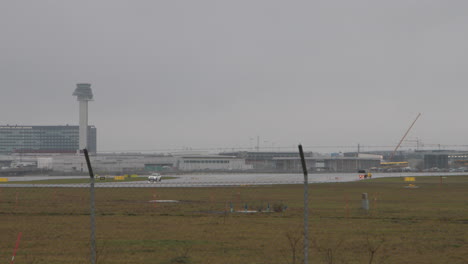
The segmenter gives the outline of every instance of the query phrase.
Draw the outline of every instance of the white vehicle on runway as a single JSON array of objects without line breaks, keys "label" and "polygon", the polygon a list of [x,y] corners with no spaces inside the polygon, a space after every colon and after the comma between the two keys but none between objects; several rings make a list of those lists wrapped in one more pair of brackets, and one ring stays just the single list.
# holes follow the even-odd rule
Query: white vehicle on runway
[{"label": "white vehicle on runway", "polygon": [[153,173],[149,176],[148,177],[148,181],[152,183],[156,182],[160,182],[162,178],[162,176],[158,173]]}]

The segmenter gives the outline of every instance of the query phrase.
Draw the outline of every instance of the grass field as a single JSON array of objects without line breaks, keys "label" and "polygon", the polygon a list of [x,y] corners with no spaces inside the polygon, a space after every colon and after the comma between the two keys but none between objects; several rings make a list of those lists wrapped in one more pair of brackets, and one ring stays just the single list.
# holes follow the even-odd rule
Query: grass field
[{"label": "grass field", "polygon": [[[213,188],[129,188],[96,189],[97,263],[263,263],[302,263],[303,185],[274,185],[260,187],[252,186]],[[468,176],[450,176],[442,179],[438,177],[418,177],[415,183],[419,188],[404,188],[408,183],[399,178],[384,178],[345,183],[313,184],[309,186],[309,209],[310,263],[468,263]],[[0,187],[0,262],[10,262],[17,235],[23,232],[15,263],[90,263],[90,242],[89,189],[71,188],[4,188]],[[278,212],[240,213],[229,213],[231,202],[235,210],[243,211],[246,203],[249,210],[266,210],[268,204]],[[361,193],[368,193],[370,209],[367,213],[361,208]],[[178,203],[149,202],[154,200],[178,200]]]}]

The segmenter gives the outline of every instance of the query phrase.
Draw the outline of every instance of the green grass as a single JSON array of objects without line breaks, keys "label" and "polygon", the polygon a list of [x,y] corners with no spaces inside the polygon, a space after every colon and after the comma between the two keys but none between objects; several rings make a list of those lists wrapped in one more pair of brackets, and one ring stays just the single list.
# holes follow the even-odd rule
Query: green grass
[{"label": "green grass", "polygon": [[[293,263],[290,242],[299,239],[296,248],[298,256],[302,256],[301,235],[303,223],[303,185],[273,185],[266,187],[179,188],[126,188],[96,189],[96,212],[98,263],[265,263]],[[468,263],[468,176],[442,178],[442,184],[439,177],[416,177],[417,189],[404,189],[408,183],[401,178],[384,178],[345,183],[332,183],[310,184],[309,189],[309,209],[310,263],[369,263],[370,250],[378,247],[372,263]],[[0,259],[9,260],[19,231],[23,234],[15,263],[89,263],[89,238],[90,234],[89,189],[61,188],[4,188],[0,187]],[[282,204],[289,206],[284,212],[248,214],[229,213],[230,201],[238,211],[247,203],[250,209]],[[367,213],[361,209],[361,195],[368,192],[370,209]],[[179,200],[181,203],[148,203],[155,200]]]}]

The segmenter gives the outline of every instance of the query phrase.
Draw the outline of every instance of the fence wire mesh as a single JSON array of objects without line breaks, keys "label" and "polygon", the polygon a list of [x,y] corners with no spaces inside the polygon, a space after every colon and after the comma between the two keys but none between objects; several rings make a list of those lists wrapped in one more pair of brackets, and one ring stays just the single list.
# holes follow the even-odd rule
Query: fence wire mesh
[{"label": "fence wire mesh", "polygon": [[[302,263],[303,249],[303,190],[301,185],[255,185],[187,188],[183,187],[164,188],[155,184],[148,188],[97,188],[95,193],[97,254],[95,263]],[[446,178],[441,184],[438,178],[416,181],[417,189],[404,188],[408,183],[396,180],[311,184],[309,191],[310,227],[309,234],[310,240],[309,263],[371,263],[427,263],[436,258],[441,263],[466,263],[468,234],[465,227],[468,216],[466,206],[468,177]],[[90,233],[89,188],[29,188],[7,187],[3,183],[0,187],[0,259],[4,262],[11,260],[18,234],[22,234],[14,263],[89,263]],[[361,195],[368,192],[369,211],[361,209]]]}]

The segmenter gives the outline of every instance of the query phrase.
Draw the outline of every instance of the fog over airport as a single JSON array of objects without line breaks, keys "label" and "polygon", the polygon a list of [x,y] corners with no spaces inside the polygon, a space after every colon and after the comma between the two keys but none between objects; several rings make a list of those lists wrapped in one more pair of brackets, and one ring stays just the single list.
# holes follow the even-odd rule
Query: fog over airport
[{"label": "fog over airport", "polygon": [[89,124],[97,127],[98,151],[161,151],[181,149],[231,150],[258,146],[275,150],[290,150],[301,142],[309,152],[320,146],[332,146],[319,151],[355,151],[358,144],[363,147],[396,146],[418,113],[423,113],[402,144],[407,148],[416,148],[416,143],[430,147],[456,148],[467,144],[468,123],[464,120],[467,112],[468,84],[468,16],[468,2],[464,1],[274,1],[124,1],[120,0],[84,1],[0,1],[0,27],[2,34],[0,54],[0,80],[2,95],[0,99],[1,125],[78,125],[78,103],[72,94],[78,82],[91,83],[95,100],[89,103]]}]

